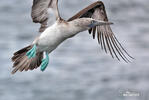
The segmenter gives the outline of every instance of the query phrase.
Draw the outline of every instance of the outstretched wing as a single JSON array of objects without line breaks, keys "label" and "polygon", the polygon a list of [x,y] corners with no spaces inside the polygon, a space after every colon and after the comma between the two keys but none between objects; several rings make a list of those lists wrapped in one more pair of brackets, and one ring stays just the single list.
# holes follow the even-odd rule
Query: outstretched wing
[{"label": "outstretched wing", "polygon": [[[92,27],[89,31],[90,35],[92,32],[93,38],[94,40],[97,33],[98,42],[101,46],[101,48],[105,50],[106,54],[107,53],[109,52],[113,58],[115,57],[119,60],[120,60],[119,56],[120,57],[126,62],[130,62],[129,61],[128,57],[132,58],[133,60],[134,58],[130,56],[122,46],[113,33],[110,27],[110,25],[104,25],[102,26],[97,26],[93,28]],[[107,21],[108,23],[107,13],[106,15],[105,7],[102,1],[98,1],[90,5],[69,19],[67,20],[70,21],[71,21],[78,18],[88,17],[91,18],[98,20]]]},{"label": "outstretched wing", "polygon": [[[39,28],[39,32],[43,32],[47,27],[49,23],[50,24],[52,23],[55,18],[56,21],[59,17],[60,19],[57,3],[58,5],[58,0],[33,0],[32,10],[31,14],[33,22],[38,23],[42,24],[41,25],[40,30]],[[54,19],[53,18],[54,16]]]}]

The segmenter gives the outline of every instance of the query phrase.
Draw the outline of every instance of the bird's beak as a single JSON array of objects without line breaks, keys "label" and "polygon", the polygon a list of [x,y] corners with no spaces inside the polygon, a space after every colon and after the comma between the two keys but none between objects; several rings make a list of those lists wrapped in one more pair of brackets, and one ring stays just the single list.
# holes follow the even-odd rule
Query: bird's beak
[{"label": "bird's beak", "polygon": [[95,21],[95,23],[97,26],[104,25],[109,25],[114,24],[112,22],[100,21]]},{"label": "bird's beak", "polygon": [[97,21],[93,21],[89,26],[91,28],[92,28],[96,26],[106,25],[110,25],[114,23],[110,22],[95,20]]}]

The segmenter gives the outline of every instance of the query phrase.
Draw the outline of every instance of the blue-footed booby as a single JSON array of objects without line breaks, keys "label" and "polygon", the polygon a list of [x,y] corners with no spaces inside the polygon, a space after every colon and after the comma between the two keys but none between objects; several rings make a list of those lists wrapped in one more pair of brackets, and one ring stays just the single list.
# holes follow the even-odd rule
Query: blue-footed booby
[{"label": "blue-footed booby", "polygon": [[120,60],[120,56],[125,62],[129,62],[129,58],[133,58],[126,51],[122,46],[115,36],[110,27],[110,25],[113,22],[109,22],[107,16],[106,12],[105,7],[102,1],[98,1],[93,3],[79,12],[75,15],[67,20],[62,19],[60,16],[58,8],[58,0],[33,0],[33,2],[31,14],[33,22],[42,24],[39,30],[40,35],[28,46],[14,53],[13,58],[12,56],[13,66],[14,70],[13,68],[12,74],[16,73],[18,70],[22,72],[22,71],[26,71],[35,69],[39,67],[40,66],[41,71],[44,71],[48,65],[49,61],[49,53],[50,53],[54,50],[65,40],[70,38],[83,31],[84,31],[88,30],[91,35],[92,33],[94,39],[97,33],[98,44],[99,43],[100,44],[102,49],[105,50],[106,53],[110,53],[111,56]]}]

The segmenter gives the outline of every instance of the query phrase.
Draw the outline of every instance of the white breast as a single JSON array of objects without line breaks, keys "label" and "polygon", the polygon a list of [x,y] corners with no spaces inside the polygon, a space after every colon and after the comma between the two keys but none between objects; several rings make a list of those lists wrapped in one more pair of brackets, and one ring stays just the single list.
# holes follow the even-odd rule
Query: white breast
[{"label": "white breast", "polygon": [[38,42],[39,50],[42,51],[48,51],[49,53],[55,49],[59,44],[63,42],[63,41],[71,36],[71,32],[68,30],[68,26],[65,24],[58,24],[56,21],[56,23],[46,29],[40,36]]},{"label": "white breast", "polygon": [[75,35],[83,29],[76,27],[76,25],[74,23],[70,22],[69,23],[65,22],[60,22],[56,21],[53,25],[49,27],[42,33],[38,39],[37,43],[38,45],[39,51],[46,51],[50,53],[52,51],[61,43],[68,38],[69,38]]}]

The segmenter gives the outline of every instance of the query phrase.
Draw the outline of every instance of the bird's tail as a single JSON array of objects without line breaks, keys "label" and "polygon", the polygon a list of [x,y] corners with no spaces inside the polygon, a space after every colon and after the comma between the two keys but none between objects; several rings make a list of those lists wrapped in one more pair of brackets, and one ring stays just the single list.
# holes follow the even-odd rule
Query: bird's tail
[{"label": "bird's tail", "polygon": [[30,45],[14,53],[13,57],[11,58],[13,62],[13,68],[14,68],[12,72],[12,74],[14,74],[19,70],[21,73],[24,69],[26,71],[35,69],[39,67],[42,61],[43,56],[43,52],[37,52],[35,57],[31,58],[28,58],[28,56],[26,56],[26,54],[31,48],[32,50],[33,45]]}]

